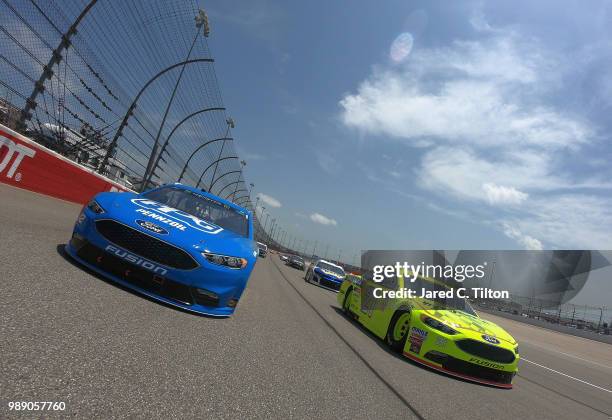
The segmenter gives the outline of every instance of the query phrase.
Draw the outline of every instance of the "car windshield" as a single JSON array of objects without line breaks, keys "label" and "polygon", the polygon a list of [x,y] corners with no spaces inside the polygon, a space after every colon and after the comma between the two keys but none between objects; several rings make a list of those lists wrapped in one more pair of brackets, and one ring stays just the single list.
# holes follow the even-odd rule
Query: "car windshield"
[{"label": "car windshield", "polygon": [[303,258],[295,256],[290,258],[292,258],[292,260],[300,262],[303,262]]},{"label": "car windshield", "polygon": [[[443,298],[437,297],[432,300],[438,305],[437,309],[441,309],[458,310],[466,313],[470,315],[476,316],[476,313],[465,299],[458,297],[453,293],[453,298]],[[444,290],[449,290],[449,288],[443,285],[437,284],[419,277],[414,282],[405,284],[405,287],[416,290],[419,295],[421,294],[421,290],[424,289],[427,291]]]},{"label": "car windshield", "polygon": [[340,276],[344,276],[345,274],[344,270],[340,267],[334,266],[330,264],[324,262],[320,262],[317,266],[321,269],[329,271],[334,273]]},{"label": "car windshield", "polygon": [[211,223],[233,232],[243,237],[248,237],[249,229],[248,216],[229,206],[213,199],[189,190],[175,187],[162,187],[162,188],[145,193],[144,197],[158,202],[192,215],[207,222]]}]

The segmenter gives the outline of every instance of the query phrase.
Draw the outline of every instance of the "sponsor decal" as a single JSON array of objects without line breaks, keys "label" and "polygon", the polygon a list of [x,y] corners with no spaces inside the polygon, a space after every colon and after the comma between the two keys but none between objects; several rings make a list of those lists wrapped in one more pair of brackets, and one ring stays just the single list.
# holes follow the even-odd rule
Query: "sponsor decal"
[{"label": "sponsor decal", "polygon": [[500,342],[496,337],[488,335],[482,335],[483,340],[484,340],[492,344],[499,344]]},{"label": "sponsor decal", "polygon": [[136,211],[161,222],[166,223],[179,229],[185,231],[185,225],[200,231],[211,234],[217,234],[224,229],[205,221],[193,215],[148,199],[141,199],[137,198],[130,201],[134,204],[148,212],[138,210]]},{"label": "sponsor decal", "polygon": [[470,358],[469,362],[483,366],[495,369],[503,369],[503,365],[498,364],[491,362],[479,359],[473,357],[471,358]]},{"label": "sponsor decal", "polygon": [[135,211],[138,213],[147,216],[155,220],[168,225],[172,227],[176,228],[182,231],[186,231],[187,227],[183,224],[164,216],[155,213],[151,211],[140,208]]},{"label": "sponsor decal", "polygon": [[164,235],[168,234],[168,231],[161,227],[156,225],[150,221],[136,220],[135,222],[140,226],[148,230],[158,234],[162,234]]},{"label": "sponsor decal", "polygon": [[443,347],[447,345],[448,340],[442,337],[437,337],[435,341],[435,345],[439,347]]},{"label": "sponsor decal", "polygon": [[328,270],[320,268],[321,267],[316,267],[315,270],[316,273],[325,277],[330,277],[335,280],[344,278],[342,276],[338,274]]},{"label": "sponsor decal", "polygon": [[105,249],[106,251],[123,259],[133,264],[144,268],[148,270],[158,274],[163,275],[167,274],[167,269],[157,265],[149,261],[145,260],[138,256],[122,250],[112,245],[108,245]]},{"label": "sponsor decal", "polygon": [[[7,153],[0,161],[0,174],[8,167],[5,176],[10,179],[14,177],[15,181],[20,181],[23,175],[17,171],[24,157],[34,158],[36,151],[22,144],[17,143],[5,137],[0,137],[0,149],[5,148],[7,149]],[[15,157],[9,167],[9,164],[14,155]]]},{"label": "sponsor decal", "polygon": [[416,327],[412,327],[412,333],[421,337],[424,339],[428,334],[428,332],[422,329]]},{"label": "sponsor decal", "polygon": [[410,346],[410,351],[414,353],[419,354],[423,343],[428,334],[428,332],[419,328],[412,327],[411,334],[409,338]]}]

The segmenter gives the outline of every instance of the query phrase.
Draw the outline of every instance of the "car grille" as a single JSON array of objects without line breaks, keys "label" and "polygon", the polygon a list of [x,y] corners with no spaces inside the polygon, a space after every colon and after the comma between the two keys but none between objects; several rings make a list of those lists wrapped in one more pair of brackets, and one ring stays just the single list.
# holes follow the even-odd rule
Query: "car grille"
[{"label": "car grille", "polygon": [[475,340],[467,339],[454,342],[460,349],[469,354],[489,360],[501,363],[511,363],[515,360],[515,356],[513,352],[509,350],[495,346],[479,342]]},{"label": "car grille", "polygon": [[442,364],[444,369],[476,378],[503,384],[511,384],[514,374],[515,373],[503,371],[481,366],[468,362],[448,356],[446,360]]},{"label": "car grille", "polygon": [[96,229],[101,235],[111,242],[127,250],[152,261],[172,268],[188,270],[198,267],[198,263],[186,252],[178,248],[144,233],[112,220],[100,220],[96,222]]},{"label": "car grille", "polygon": [[85,243],[78,249],[77,254],[81,259],[122,280],[134,286],[165,298],[177,301],[186,305],[193,305],[193,300],[191,294],[187,286],[164,277],[157,275],[150,271],[130,263],[118,257],[108,253],[100,249],[89,243]]},{"label": "car grille", "polygon": [[340,289],[341,283],[337,283],[333,281],[326,279],[322,277],[319,277],[319,283],[320,285],[331,289],[338,290]]}]

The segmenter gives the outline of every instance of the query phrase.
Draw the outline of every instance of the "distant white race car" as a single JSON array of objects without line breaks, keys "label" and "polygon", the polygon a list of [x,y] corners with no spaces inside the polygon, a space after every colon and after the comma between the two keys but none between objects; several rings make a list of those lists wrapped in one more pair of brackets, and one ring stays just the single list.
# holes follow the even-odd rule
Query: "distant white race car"
[{"label": "distant white race car", "polygon": [[320,286],[337,292],[345,278],[345,272],[342,267],[325,260],[319,259],[313,264],[311,264],[306,273],[305,278],[306,282],[318,284]]}]

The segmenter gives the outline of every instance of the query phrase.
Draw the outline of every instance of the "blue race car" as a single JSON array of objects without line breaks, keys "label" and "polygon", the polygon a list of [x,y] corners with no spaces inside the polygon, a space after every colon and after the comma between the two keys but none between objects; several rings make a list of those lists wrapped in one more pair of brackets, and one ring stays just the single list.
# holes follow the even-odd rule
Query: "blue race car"
[{"label": "blue race car", "polygon": [[70,241],[66,246],[67,253],[80,263],[121,284],[153,298],[190,311],[216,316],[229,316],[233,314],[256,262],[258,249],[253,239],[252,215],[248,210],[211,194],[180,184],[173,184],[160,187],[141,194],[106,192],[97,194],[83,209],[78,218]]},{"label": "blue race car", "polygon": [[338,292],[344,280],[346,275],[343,268],[340,266],[318,258],[313,264],[311,264],[306,273],[304,278],[306,282],[318,284],[319,286]]}]

